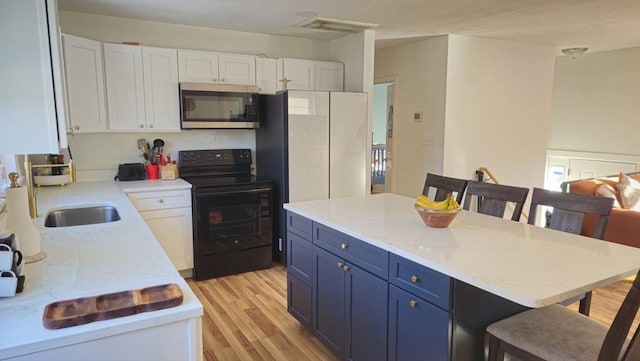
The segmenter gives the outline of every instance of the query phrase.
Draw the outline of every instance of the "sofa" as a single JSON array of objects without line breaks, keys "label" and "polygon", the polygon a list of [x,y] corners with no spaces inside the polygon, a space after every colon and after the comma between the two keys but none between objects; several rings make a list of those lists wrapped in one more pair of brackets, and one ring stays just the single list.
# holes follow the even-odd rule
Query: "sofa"
[{"label": "sofa", "polygon": [[[640,173],[621,174],[611,177],[587,179],[563,183],[563,190],[573,193],[614,198],[614,205],[604,235],[604,240],[640,248]],[[592,235],[594,231],[597,217],[593,215],[586,215],[582,225],[581,235]]]}]

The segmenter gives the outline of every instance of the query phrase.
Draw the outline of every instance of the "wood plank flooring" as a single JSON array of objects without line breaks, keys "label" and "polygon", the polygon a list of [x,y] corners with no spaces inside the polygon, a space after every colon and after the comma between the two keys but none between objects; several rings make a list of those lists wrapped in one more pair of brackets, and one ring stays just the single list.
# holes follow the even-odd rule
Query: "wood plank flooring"
[{"label": "wood plank flooring", "polygon": [[293,361],[318,360],[337,361],[338,359],[295,319],[287,312],[286,299],[286,269],[280,265],[268,269],[202,281],[187,280],[190,286],[203,305],[204,315],[202,320],[204,357],[206,361],[261,360]]},{"label": "wood plank flooring", "polygon": [[[286,311],[286,270],[281,264],[273,268],[203,281],[195,281],[189,278],[188,283],[204,307],[203,324],[203,346],[205,361],[265,360],[290,361],[334,361],[338,360],[324,345]],[[609,326],[632,283],[632,278],[593,291],[591,317]],[[577,310],[577,303],[568,307]],[[640,321],[636,317],[635,326]]]}]

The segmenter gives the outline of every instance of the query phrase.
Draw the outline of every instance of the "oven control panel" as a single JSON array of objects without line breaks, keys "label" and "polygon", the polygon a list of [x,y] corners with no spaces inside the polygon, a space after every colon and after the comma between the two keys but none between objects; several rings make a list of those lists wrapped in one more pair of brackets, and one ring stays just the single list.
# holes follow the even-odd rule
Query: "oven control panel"
[{"label": "oven control panel", "polygon": [[251,153],[251,149],[224,149],[220,150],[201,150],[179,151],[179,161],[180,167],[188,167],[228,165],[251,165],[252,161]]}]

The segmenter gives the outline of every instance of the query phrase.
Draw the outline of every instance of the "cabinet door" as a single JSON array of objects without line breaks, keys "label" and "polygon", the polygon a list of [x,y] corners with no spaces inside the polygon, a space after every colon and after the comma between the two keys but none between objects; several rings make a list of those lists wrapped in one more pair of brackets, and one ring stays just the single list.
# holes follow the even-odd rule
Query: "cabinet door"
[{"label": "cabinet door", "polygon": [[287,275],[287,306],[288,312],[294,316],[301,324],[308,328],[312,328],[312,292],[311,285],[302,281],[297,277],[289,273]]},{"label": "cabinet door", "polygon": [[219,82],[223,84],[254,85],[256,84],[256,64],[254,56],[234,54],[219,54],[218,61]]},{"label": "cabinet door", "polygon": [[179,82],[219,83],[218,70],[218,53],[184,50],[178,50]]},{"label": "cabinet door", "polygon": [[143,47],[142,49],[145,109],[146,107],[146,121],[147,129],[153,131],[180,131],[179,97],[178,90],[178,76],[177,53],[176,49],[170,49]]},{"label": "cabinet door", "polygon": [[133,131],[146,129],[143,81],[142,54],[141,47],[137,46],[119,44],[103,43],[104,52],[109,125],[109,130],[126,131]]},{"label": "cabinet door", "polygon": [[344,91],[344,67],[342,63],[317,61],[315,63],[315,90],[326,91]]},{"label": "cabinet door", "polygon": [[277,79],[280,80],[288,80],[286,87],[289,90],[314,90],[315,86],[315,66],[314,61],[297,59],[278,59],[282,67],[282,76]]},{"label": "cabinet door", "polygon": [[259,88],[259,92],[262,94],[275,94],[278,89],[277,68],[277,59],[261,58],[257,57],[256,60],[256,84]]},{"label": "cabinet door", "polygon": [[318,247],[313,247],[314,261],[314,283],[313,288],[314,292],[312,305],[313,311],[313,330],[315,334],[332,352],[342,358],[345,352],[346,328],[346,278],[344,269],[342,267],[345,261]]},{"label": "cabinet door", "polygon": [[192,218],[191,208],[180,208],[139,212],[152,232],[178,271],[185,270],[193,268]]},{"label": "cabinet door", "polygon": [[69,125],[73,133],[80,133],[103,132],[107,130],[105,99],[104,74],[102,58],[102,48],[100,42],[64,34],[63,36],[64,60],[66,77],[67,99],[69,107]]},{"label": "cabinet door", "polygon": [[[0,99],[0,154],[53,153],[58,153],[60,145],[58,133],[58,115],[55,108],[63,109],[64,104],[57,104],[53,76],[60,75],[60,62],[51,56],[52,53],[58,54],[58,38],[57,9],[55,0],[24,0],[22,1],[0,1],[0,22],[2,29],[0,33],[0,81],[2,92]],[[65,127],[64,119],[60,119],[63,136]]]},{"label": "cabinet door", "polygon": [[449,320],[446,312],[415,296],[390,284],[389,289],[389,332],[388,339],[389,355],[388,360],[392,361],[411,360],[448,360],[449,348]]},{"label": "cabinet door", "polygon": [[345,271],[347,276],[347,330],[348,338],[346,347],[347,359],[355,361],[364,360],[368,361],[385,360],[387,356],[388,292],[388,286],[387,282],[347,262]]}]

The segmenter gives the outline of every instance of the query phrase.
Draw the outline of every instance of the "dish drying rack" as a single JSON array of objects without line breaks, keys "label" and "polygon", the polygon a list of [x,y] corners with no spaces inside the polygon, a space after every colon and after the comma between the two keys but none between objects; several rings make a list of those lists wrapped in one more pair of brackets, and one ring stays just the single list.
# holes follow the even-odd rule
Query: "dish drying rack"
[{"label": "dish drying rack", "polygon": [[[76,180],[76,173],[75,166],[71,160],[69,163],[63,164],[51,164],[31,165],[30,174],[32,174],[34,184],[39,187],[44,186],[63,186]],[[39,169],[45,169],[47,168],[60,168],[60,175],[40,175]],[[68,168],[68,171],[63,170]]]}]

